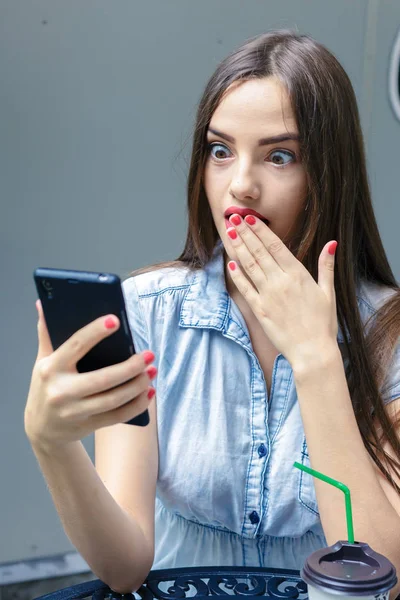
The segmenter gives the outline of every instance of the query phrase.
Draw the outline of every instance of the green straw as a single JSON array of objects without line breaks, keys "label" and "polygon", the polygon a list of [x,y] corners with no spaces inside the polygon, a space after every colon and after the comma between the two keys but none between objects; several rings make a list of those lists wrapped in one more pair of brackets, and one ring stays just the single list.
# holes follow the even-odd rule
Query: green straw
[{"label": "green straw", "polygon": [[308,467],[305,466],[297,462],[295,462],[293,466],[312,475],[317,478],[322,480],[336,487],[344,492],[345,496],[346,515],[347,525],[348,539],[349,543],[354,544],[354,532],[353,525],[352,512],[351,497],[349,488],[344,484]]}]

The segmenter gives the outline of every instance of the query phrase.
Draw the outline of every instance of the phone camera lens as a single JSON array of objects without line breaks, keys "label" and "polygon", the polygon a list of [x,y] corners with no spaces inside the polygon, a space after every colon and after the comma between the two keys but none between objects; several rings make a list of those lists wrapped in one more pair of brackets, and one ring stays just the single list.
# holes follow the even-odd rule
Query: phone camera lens
[{"label": "phone camera lens", "polygon": [[47,280],[43,280],[42,283],[43,286],[46,291],[50,292],[52,290],[52,286],[51,282]]}]

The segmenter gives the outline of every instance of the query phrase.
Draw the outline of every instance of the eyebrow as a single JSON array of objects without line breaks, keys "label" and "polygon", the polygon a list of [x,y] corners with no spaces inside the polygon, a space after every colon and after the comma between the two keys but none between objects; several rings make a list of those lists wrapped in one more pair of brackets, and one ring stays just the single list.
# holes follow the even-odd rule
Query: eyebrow
[{"label": "eyebrow", "polygon": [[[289,140],[299,141],[300,138],[298,134],[285,132],[285,133],[275,136],[264,138],[258,140],[258,146],[263,146],[278,143]],[[227,134],[211,128],[209,127],[207,131],[230,142],[235,143],[235,138]]]}]

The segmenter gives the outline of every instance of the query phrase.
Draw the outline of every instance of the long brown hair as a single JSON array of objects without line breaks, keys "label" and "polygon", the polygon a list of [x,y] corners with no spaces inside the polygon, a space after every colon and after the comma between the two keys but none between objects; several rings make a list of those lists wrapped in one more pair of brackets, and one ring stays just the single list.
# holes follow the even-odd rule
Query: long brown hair
[{"label": "long brown hair", "polygon": [[[158,268],[183,265],[194,270],[203,268],[209,261],[219,238],[202,183],[207,153],[206,133],[212,116],[228,86],[252,79],[275,76],[285,85],[290,97],[300,136],[300,148],[308,179],[308,217],[304,220],[295,254],[317,282],[319,256],[324,244],[333,239],[338,241],[335,269],[335,285],[338,321],[344,336],[345,349],[348,359],[346,376],[357,422],[365,447],[375,463],[396,490],[400,491],[386,467],[391,466],[400,477],[400,442],[386,412],[380,390],[383,384],[400,335],[400,291],[386,256],[374,215],[367,173],[363,138],[356,99],[349,77],[332,53],[309,36],[288,30],[274,30],[251,39],[221,62],[208,82],[198,107],[187,190],[189,224],[185,246],[177,260],[135,270],[132,276]],[[360,278],[394,289],[394,294],[373,316],[367,327],[361,322],[355,288]],[[382,448],[386,440],[392,446],[397,461],[390,457]],[[381,435],[374,429],[374,416],[380,426]]]}]

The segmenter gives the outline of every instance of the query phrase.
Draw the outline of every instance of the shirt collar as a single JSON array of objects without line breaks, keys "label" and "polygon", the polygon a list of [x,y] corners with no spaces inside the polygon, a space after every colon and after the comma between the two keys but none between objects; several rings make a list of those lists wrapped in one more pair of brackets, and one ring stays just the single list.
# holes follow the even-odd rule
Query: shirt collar
[{"label": "shirt collar", "polygon": [[213,254],[211,259],[204,268],[195,271],[191,285],[183,300],[180,315],[180,325],[186,327],[196,327],[213,328],[221,331],[225,331],[228,323],[228,318],[230,306],[230,297],[227,291],[226,286],[224,272],[224,259],[223,261],[224,248],[221,240],[219,239],[214,249]]}]

